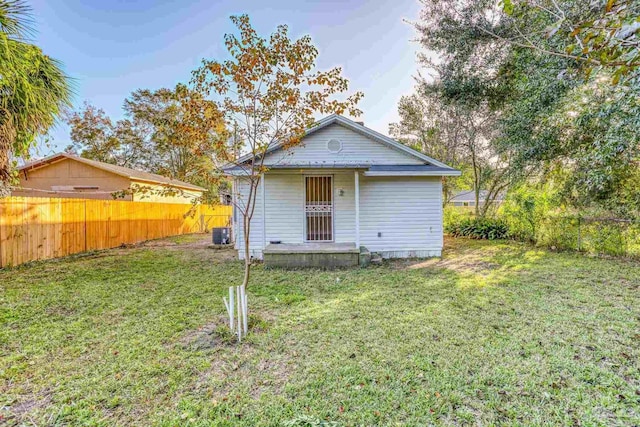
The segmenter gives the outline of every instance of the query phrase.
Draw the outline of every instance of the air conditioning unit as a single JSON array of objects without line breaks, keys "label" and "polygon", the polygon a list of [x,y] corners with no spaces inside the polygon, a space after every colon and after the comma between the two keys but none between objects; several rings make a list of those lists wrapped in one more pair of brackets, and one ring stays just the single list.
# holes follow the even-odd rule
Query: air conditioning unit
[{"label": "air conditioning unit", "polygon": [[216,227],[218,228],[213,228],[212,233],[212,238],[213,244],[219,245],[230,244],[230,227]]}]

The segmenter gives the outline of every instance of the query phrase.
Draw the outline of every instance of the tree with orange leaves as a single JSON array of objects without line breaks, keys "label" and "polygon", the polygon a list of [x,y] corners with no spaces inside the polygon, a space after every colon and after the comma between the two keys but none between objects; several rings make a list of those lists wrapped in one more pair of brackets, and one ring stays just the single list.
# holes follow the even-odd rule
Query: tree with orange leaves
[{"label": "tree with orange leaves", "polygon": [[225,44],[231,59],[223,60],[203,60],[201,67],[193,72],[192,85],[197,92],[216,102],[226,124],[227,132],[219,134],[215,146],[217,158],[226,159],[230,165],[239,171],[240,179],[246,180],[248,187],[247,198],[235,202],[235,207],[242,216],[245,266],[242,286],[249,284],[251,261],[249,246],[250,232],[260,180],[267,169],[263,162],[267,151],[276,144],[282,144],[286,149],[298,145],[306,130],[314,125],[314,114],[347,113],[357,117],[362,113],[355,107],[363,95],[360,91],[339,100],[338,96],[348,90],[348,82],[339,67],[326,71],[316,71],[317,50],[308,34],[296,40],[289,39],[287,25],[280,25],[268,39],[259,36],[251,25],[248,15],[230,17],[240,34],[225,34]]}]

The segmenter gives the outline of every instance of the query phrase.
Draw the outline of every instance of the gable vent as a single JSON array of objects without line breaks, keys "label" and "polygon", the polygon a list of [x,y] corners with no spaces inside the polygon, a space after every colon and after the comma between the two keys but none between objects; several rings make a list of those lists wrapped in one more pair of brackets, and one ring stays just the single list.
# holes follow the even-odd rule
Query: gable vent
[{"label": "gable vent", "polygon": [[336,153],[340,152],[342,149],[342,142],[336,139],[332,139],[327,142],[327,148],[329,152]]}]

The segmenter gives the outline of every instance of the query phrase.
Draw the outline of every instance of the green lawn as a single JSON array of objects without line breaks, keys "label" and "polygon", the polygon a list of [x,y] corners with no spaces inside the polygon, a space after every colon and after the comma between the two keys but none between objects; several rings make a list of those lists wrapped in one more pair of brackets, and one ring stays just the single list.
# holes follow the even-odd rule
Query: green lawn
[{"label": "green lawn", "polygon": [[449,241],[443,260],[386,263],[382,266],[344,271],[268,271],[257,265],[249,293],[253,332],[243,345],[232,344],[224,329],[222,297],[228,285],[240,282],[242,268],[229,252],[211,250],[193,243],[198,237],[182,238],[165,245],[107,251],[0,271],[0,424],[51,425],[274,426],[302,418],[336,421],[340,425],[515,425],[628,426],[640,424],[640,263],[549,252],[514,243],[495,243],[461,240]]}]

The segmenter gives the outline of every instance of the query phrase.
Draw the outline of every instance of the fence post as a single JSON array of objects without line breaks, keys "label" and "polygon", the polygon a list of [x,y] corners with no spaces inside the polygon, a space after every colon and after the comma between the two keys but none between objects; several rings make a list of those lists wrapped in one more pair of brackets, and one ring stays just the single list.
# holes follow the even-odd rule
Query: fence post
[{"label": "fence post", "polygon": [[203,233],[205,232],[204,225],[204,214],[201,213],[200,216],[200,232]]}]

